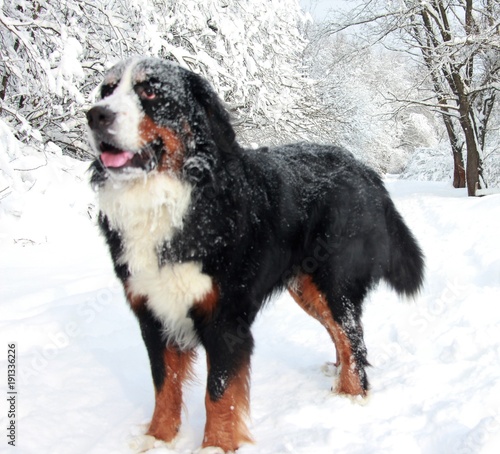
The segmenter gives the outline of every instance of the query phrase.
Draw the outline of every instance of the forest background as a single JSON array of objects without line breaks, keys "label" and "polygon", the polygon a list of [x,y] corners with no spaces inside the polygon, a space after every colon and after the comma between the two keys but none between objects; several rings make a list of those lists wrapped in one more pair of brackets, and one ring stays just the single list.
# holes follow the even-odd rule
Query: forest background
[{"label": "forest background", "polygon": [[[321,21],[304,11],[297,0],[208,1],[110,0],[83,1],[64,0],[56,4],[44,1],[0,0],[0,120],[27,146],[26,153],[42,154],[47,164],[53,155],[65,154],[78,159],[89,159],[84,112],[95,99],[96,89],[105,71],[119,60],[131,55],[152,55],[170,59],[207,77],[230,109],[243,145],[276,144],[300,140],[341,144],[382,173],[397,173],[406,178],[454,182],[455,187],[464,187],[467,161],[480,172],[470,183],[469,194],[500,185],[500,112],[498,99],[500,58],[499,4],[492,0],[448,2],[442,1],[358,1],[340,5]],[[8,175],[15,171],[14,156],[4,156],[0,167],[5,181],[0,189],[0,198],[11,192]],[[477,151],[474,163],[468,152],[473,140]],[[470,142],[466,127],[472,130]]]}]

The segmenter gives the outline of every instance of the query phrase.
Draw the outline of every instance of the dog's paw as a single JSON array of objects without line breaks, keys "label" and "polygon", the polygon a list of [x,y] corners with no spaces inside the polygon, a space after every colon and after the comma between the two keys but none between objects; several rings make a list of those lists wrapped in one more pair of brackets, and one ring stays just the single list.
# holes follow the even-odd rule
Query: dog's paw
[{"label": "dog's paw", "polygon": [[174,445],[174,442],[167,443],[154,437],[150,435],[145,434],[143,435],[136,436],[129,441],[129,446],[132,451],[137,454],[144,453],[150,450],[161,447],[170,448]]},{"label": "dog's paw", "polygon": [[131,450],[135,453],[143,453],[155,447],[155,443],[157,440],[152,436],[143,434],[143,435],[136,436],[129,441],[129,446]]},{"label": "dog's paw", "polygon": [[337,377],[339,373],[339,366],[335,363],[331,362],[327,362],[321,366],[321,370],[324,375],[328,377]]}]

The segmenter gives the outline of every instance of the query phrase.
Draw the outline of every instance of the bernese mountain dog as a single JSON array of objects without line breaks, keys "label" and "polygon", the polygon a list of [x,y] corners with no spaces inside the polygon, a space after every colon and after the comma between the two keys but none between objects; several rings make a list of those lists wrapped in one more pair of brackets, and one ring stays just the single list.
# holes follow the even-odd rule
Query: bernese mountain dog
[{"label": "bernese mountain dog", "polygon": [[100,88],[100,99],[87,113],[90,141],[95,154],[91,180],[98,193],[100,227],[129,304],[137,317],[149,357],[155,391],[155,409],[145,438],[152,448],[156,439],[173,444],[181,426],[182,385],[189,377],[199,344],[206,350],[208,373],[205,402],[207,418],[201,452],[232,452],[251,439],[246,424],[249,407],[250,359],[254,346],[250,327],[263,304],[279,292],[287,289],[297,304],[326,328],[335,346],[339,373],[334,392],[354,396],[365,396],[369,387],[365,369],[368,364],[361,320],[363,302],[369,290],[383,278],[399,295],[414,296],[422,286],[424,262],[422,251],[396,209],[379,175],[341,147],[304,143],[248,150],[238,145],[228,112],[205,78],[168,61],[139,57],[120,62],[107,73]]}]

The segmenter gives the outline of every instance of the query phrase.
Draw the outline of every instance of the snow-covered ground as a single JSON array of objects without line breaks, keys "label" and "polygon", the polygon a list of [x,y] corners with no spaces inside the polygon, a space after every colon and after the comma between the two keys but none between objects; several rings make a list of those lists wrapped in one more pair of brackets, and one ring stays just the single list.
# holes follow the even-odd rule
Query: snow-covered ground
[{"label": "snow-covered ground", "polygon": [[[401,212],[418,237],[427,257],[427,280],[421,296],[413,301],[401,301],[383,285],[367,301],[364,322],[370,363],[369,375],[372,387],[369,398],[362,404],[330,393],[333,378],[325,372],[325,364],[335,360],[334,349],[326,332],[285,295],[270,304],[254,325],[256,348],[253,359],[251,428],[256,444],[243,447],[240,454],[423,453],[498,453],[500,448],[500,241],[498,231],[500,216],[500,195],[472,199],[443,183],[399,181],[389,177],[386,182]],[[9,185],[11,194],[0,192],[0,389],[7,389],[7,344],[17,343],[17,449],[11,452],[63,454],[129,453],[129,443],[142,431],[153,411],[153,389],[146,352],[135,320],[114,277],[108,255],[91,219],[93,196],[86,183],[85,164],[51,156],[51,166],[44,165],[45,158],[21,151],[5,130],[0,130],[1,188]],[[198,380],[188,387],[182,434],[174,451],[156,447],[154,453],[190,453],[200,445],[204,422],[204,359],[201,351],[197,366]],[[2,403],[0,451],[7,452],[7,409]],[[5,404],[7,390],[1,397]]]}]

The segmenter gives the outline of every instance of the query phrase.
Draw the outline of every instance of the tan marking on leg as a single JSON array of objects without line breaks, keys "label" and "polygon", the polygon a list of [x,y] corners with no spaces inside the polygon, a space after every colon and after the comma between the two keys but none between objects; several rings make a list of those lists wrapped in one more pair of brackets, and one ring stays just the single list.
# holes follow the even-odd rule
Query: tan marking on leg
[{"label": "tan marking on leg", "polygon": [[289,292],[298,304],[310,315],[315,318],[326,328],[334,343],[336,350],[336,367],[340,366],[340,375],[338,385],[335,391],[340,394],[357,395],[366,395],[366,391],[362,387],[359,377],[350,342],[342,327],[334,320],[325,297],[318,289],[309,275],[305,275],[298,278],[297,284],[295,288],[289,288]]},{"label": "tan marking on leg", "polygon": [[201,447],[220,447],[226,452],[236,451],[243,443],[253,443],[246,424],[249,412],[249,381],[250,369],[249,364],[245,364],[241,369],[232,379],[222,397],[216,401],[212,401],[208,391],[205,400],[207,416],[203,443]]},{"label": "tan marking on leg", "polygon": [[139,126],[139,134],[141,138],[141,148],[157,139],[162,139],[164,150],[159,160],[158,167],[158,171],[171,171],[178,172],[181,170],[183,162],[185,148],[182,140],[176,132],[168,128],[159,126],[148,116],[145,114]]},{"label": "tan marking on leg", "polygon": [[186,379],[190,379],[192,372],[191,368],[197,353],[193,349],[185,352],[173,347],[167,347],[164,352],[164,358],[166,373],[166,377],[162,389],[155,389],[155,407],[151,423],[149,428],[147,434],[164,441],[169,442],[173,440],[177,434],[181,423],[182,399],[182,386]]},{"label": "tan marking on leg", "polygon": [[335,391],[339,394],[344,394],[353,396],[358,395],[365,396],[366,392],[363,388],[360,381],[350,342],[347,336],[341,326],[335,322],[333,322],[333,335],[337,348],[341,368],[339,380],[337,387]]},{"label": "tan marking on leg", "polygon": [[212,317],[218,303],[220,294],[218,287],[214,284],[212,289],[209,293],[204,296],[202,300],[198,301],[193,305],[192,310],[194,316],[199,317],[203,319],[208,322]]},{"label": "tan marking on leg", "polygon": [[129,286],[127,282],[124,286],[125,291],[127,299],[130,305],[132,310],[136,313],[147,304],[147,297],[143,295],[139,295],[135,294],[131,291]]},{"label": "tan marking on leg", "polygon": [[288,288],[290,294],[301,308],[308,314],[320,322],[325,327],[331,338],[334,344],[336,352],[336,359],[335,366],[338,367],[340,363],[337,345],[333,333],[333,325],[334,321],[329,308],[327,304],[326,299],[314,284],[310,275],[303,275],[298,278],[295,286]]}]

